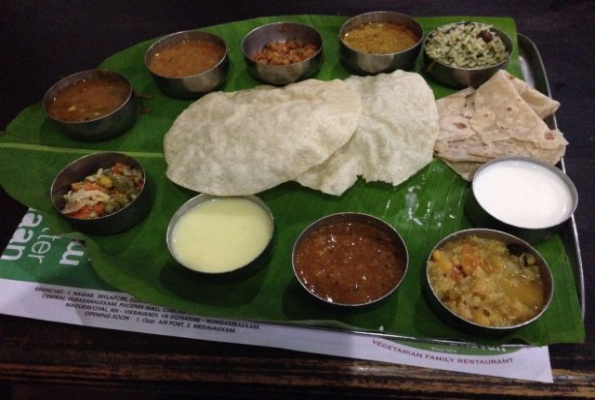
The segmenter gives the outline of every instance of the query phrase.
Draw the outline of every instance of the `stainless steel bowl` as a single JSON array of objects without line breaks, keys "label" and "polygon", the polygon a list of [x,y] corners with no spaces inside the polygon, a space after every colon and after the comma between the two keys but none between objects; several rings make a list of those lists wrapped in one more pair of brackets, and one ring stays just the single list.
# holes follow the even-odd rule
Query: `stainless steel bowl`
[{"label": "stainless steel bowl", "polygon": [[[434,59],[428,55],[424,47],[423,58],[423,66],[422,71],[436,81],[447,86],[458,89],[462,88],[471,87],[477,88],[492,77],[498,70],[506,68],[509,62],[513,49],[513,43],[510,37],[500,30],[494,28],[490,29],[497,34],[504,43],[508,56],[502,61],[493,65],[475,68],[468,68],[454,67],[443,63]],[[425,43],[430,39],[435,30],[428,34]]]},{"label": "stainless steel bowl", "polygon": [[[347,212],[329,215],[314,222],[305,229],[300,235],[294,244],[292,255],[292,262],[294,274],[301,286],[314,298],[326,305],[350,308],[371,306],[383,301],[396,291],[405,277],[408,269],[409,260],[408,251],[405,242],[396,230],[391,226],[385,222],[373,216],[360,213]],[[309,284],[305,282],[300,270],[299,261],[300,254],[303,250],[301,246],[308,237],[317,233],[320,229],[334,225],[343,223],[350,224],[361,223],[369,226],[387,236],[394,247],[396,255],[403,268],[400,278],[390,289],[381,296],[364,301],[358,302],[342,302],[335,299],[330,299],[313,289]],[[389,271],[383,269],[381,278],[385,279],[389,277]],[[331,276],[327,276],[329,281],[336,278]],[[342,289],[348,289],[344,284]],[[368,280],[373,279],[369,275]],[[334,252],[335,249],[327,251]],[[353,289],[350,285],[349,290]]]},{"label": "stainless steel bowl", "polygon": [[[323,61],[323,41],[321,35],[313,28],[304,24],[289,22],[277,22],[258,27],[249,32],[242,40],[241,47],[247,66],[249,74],[254,78],[265,83],[279,86],[292,83],[312,77],[319,71]],[[254,61],[252,57],[255,52],[263,49],[270,42],[286,42],[292,40],[298,40],[306,44],[311,44],[317,47],[318,51],[310,58],[300,62],[286,65],[270,65]]]},{"label": "stainless steel bowl", "polygon": [[[226,81],[229,68],[229,61],[228,48],[226,44],[221,38],[214,34],[201,31],[191,30],[174,33],[161,38],[149,47],[145,54],[144,60],[146,68],[150,73],[159,89],[168,96],[181,99],[193,99],[220,88]],[[164,48],[184,41],[193,39],[211,42],[221,46],[225,51],[223,56],[216,65],[205,71],[200,73],[179,78],[163,76],[151,70],[149,67],[152,58]]]},{"label": "stainless steel bowl", "polygon": [[[408,70],[414,67],[422,46],[424,32],[422,27],[416,20],[409,16],[395,12],[383,11],[376,11],[363,14],[354,17],[345,22],[340,30],[339,36],[340,44],[340,56],[342,64],[351,72],[360,75],[371,75],[386,72],[391,72],[398,69]],[[343,39],[345,34],[356,27],[370,22],[390,22],[404,26],[416,34],[419,38],[418,42],[413,46],[406,50],[394,53],[386,54],[372,54],[366,53],[353,49],[346,45]]]},{"label": "stainless steel bowl", "polygon": [[[552,300],[554,291],[554,283],[552,274],[549,266],[537,250],[526,242],[514,236],[504,232],[490,229],[468,229],[453,233],[444,238],[433,248],[428,257],[426,264],[426,272],[424,282],[424,291],[432,308],[436,313],[440,317],[453,326],[459,329],[473,334],[482,335],[503,335],[528,325],[539,319],[548,309]],[[429,261],[431,260],[433,252],[451,242],[462,239],[470,236],[474,236],[485,239],[492,239],[500,241],[509,247],[512,252],[525,252],[531,254],[535,257],[544,284],[545,298],[544,307],[532,318],[516,325],[501,327],[493,327],[479,324],[464,318],[449,309],[440,299],[431,284],[429,273]]]},{"label": "stainless steel bowl", "polygon": [[[519,237],[532,244],[536,244],[545,240],[557,232],[567,221],[578,207],[578,193],[574,184],[559,168],[535,159],[517,156],[511,156],[495,159],[485,164],[475,173],[472,183],[472,189],[465,203],[465,214],[475,227],[501,230]],[[560,188],[566,190],[569,203],[561,220],[557,220],[537,226],[529,226],[510,219],[504,219],[496,211],[483,201],[477,192],[479,179],[489,179],[481,177],[486,175],[482,175],[500,166],[507,165],[513,166],[518,164],[531,166],[544,172],[549,172],[552,178],[557,177],[558,180],[553,182],[555,186],[540,185],[531,192],[533,208],[529,203],[523,214],[537,213],[539,204],[544,202],[544,198],[550,194],[544,191],[553,188]],[[518,210],[521,204],[527,204],[523,201],[526,196],[522,191],[514,191],[505,199]],[[505,193],[506,187],[495,181],[493,184],[500,193]],[[539,193],[540,189],[545,192]]]},{"label": "stainless steel bowl", "polygon": [[[146,173],[142,165],[132,157],[116,152],[104,152],[87,155],[73,161],[57,174],[51,188],[51,200],[54,208],[70,225],[83,232],[98,235],[109,235],[121,232],[129,229],[137,224],[145,218],[151,209],[152,198]],[[87,176],[94,174],[100,168],[109,168],[118,162],[125,164],[142,171],[145,181],[143,188],[132,202],[125,207],[111,214],[95,219],[81,219],[73,218],[62,213],[65,203],[64,196],[69,190],[71,184],[82,180]]]},{"label": "stainless steel bowl", "polygon": [[[126,77],[116,72],[104,70],[89,70],[76,73],[66,77],[54,84],[45,94],[42,103],[44,111],[54,124],[68,136],[74,139],[84,141],[98,141],[108,139],[120,135],[135,123],[139,109],[139,102],[131,84]],[[58,93],[68,87],[78,82],[88,79],[98,77],[103,77],[121,80],[128,88],[128,96],[120,107],[108,114],[95,119],[77,122],[64,121],[57,118],[50,113],[50,105]]]},{"label": "stainless steel bowl", "polygon": [[[213,200],[224,199],[226,198],[207,194],[200,194],[186,201],[175,213],[170,220],[167,230],[166,237],[166,242],[170,253],[177,262],[191,272],[212,279],[224,281],[242,279],[252,275],[263,267],[270,254],[273,247],[275,230],[274,227],[274,218],[272,212],[265,202],[256,196],[252,195],[232,197],[227,198],[242,199],[250,201],[262,209],[270,221],[271,232],[267,243],[257,255],[253,259],[242,265],[235,265],[234,268],[220,272],[208,271],[203,268],[194,268],[190,265],[184,262],[183,258],[177,253],[174,245],[176,226],[187,213],[204,203]],[[227,246],[230,250],[235,244],[230,242]],[[220,232],[213,235],[220,237],[223,234]],[[223,239],[233,240],[227,236]],[[245,229],[246,235],[251,233]]]}]

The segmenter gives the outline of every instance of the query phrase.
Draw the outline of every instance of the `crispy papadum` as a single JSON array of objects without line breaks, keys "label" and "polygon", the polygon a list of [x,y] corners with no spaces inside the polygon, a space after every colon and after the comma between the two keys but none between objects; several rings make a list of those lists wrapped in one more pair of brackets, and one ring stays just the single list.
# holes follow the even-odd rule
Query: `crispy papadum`
[{"label": "crispy papadum", "polygon": [[362,110],[361,98],[343,80],[322,81],[312,79],[283,87],[265,90],[255,89],[230,93],[216,92],[206,95],[189,106],[176,120],[164,138],[164,149],[168,178],[179,185],[195,191],[222,196],[245,195],[258,193],[293,179],[313,167],[322,163],[350,139],[356,130]]},{"label": "crispy papadum", "polygon": [[363,101],[363,110],[357,130],[349,142],[322,164],[314,167],[296,179],[301,184],[332,195],[340,195],[355,183],[359,175],[368,182],[381,181],[397,186],[431,162],[433,155],[434,143],[438,134],[438,119],[433,92],[422,77],[418,74],[398,70],[393,73],[362,77],[358,76],[349,77],[345,81],[353,91],[359,93]]}]

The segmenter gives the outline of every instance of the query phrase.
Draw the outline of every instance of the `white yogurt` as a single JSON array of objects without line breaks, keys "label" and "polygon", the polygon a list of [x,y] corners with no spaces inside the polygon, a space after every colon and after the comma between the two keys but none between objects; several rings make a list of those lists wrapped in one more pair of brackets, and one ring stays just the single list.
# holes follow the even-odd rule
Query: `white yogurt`
[{"label": "white yogurt", "polygon": [[570,217],[574,205],[571,191],[566,182],[554,172],[539,164],[522,160],[508,160],[496,162],[481,170],[473,180],[473,192],[478,202],[489,214],[503,222],[516,227],[536,229],[545,228],[557,225]]},{"label": "white yogurt", "polygon": [[172,251],[180,263],[193,270],[206,273],[220,273],[232,271],[248,264],[257,258],[265,248],[272,237],[273,229],[273,223],[269,214],[259,205],[249,199],[228,197],[211,199],[198,204],[184,213],[176,223],[172,231]]}]

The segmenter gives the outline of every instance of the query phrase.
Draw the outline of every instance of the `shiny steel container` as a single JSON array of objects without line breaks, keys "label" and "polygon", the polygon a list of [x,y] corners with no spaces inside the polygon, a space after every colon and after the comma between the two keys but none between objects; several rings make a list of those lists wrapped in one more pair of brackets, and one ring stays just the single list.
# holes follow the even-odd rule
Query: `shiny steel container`
[{"label": "shiny steel container", "polygon": [[[376,217],[367,214],[352,212],[343,212],[345,213],[332,214],[322,218],[314,222],[304,229],[295,242],[292,251],[292,264],[295,277],[303,288],[316,300],[322,304],[334,307],[342,307],[346,309],[373,306],[383,301],[393,294],[398,288],[406,276],[409,264],[409,257],[407,247],[405,242],[398,232],[392,226]],[[403,266],[403,272],[399,281],[385,294],[368,302],[356,303],[343,303],[330,300],[310,290],[308,286],[303,280],[296,262],[301,243],[309,236],[316,233],[321,228],[340,223],[361,223],[369,225],[386,234],[393,242],[396,246],[399,258]]]},{"label": "shiny steel container", "polygon": [[[572,215],[578,206],[578,193],[574,184],[563,171],[556,167],[541,161],[531,158],[516,156],[511,156],[495,159],[483,165],[475,174],[472,183],[472,189],[466,200],[464,210],[467,217],[474,226],[480,228],[488,228],[500,230],[514,235],[532,244],[536,244],[545,240],[560,230],[560,229]],[[567,212],[567,217],[560,221],[557,221],[537,228],[524,226],[504,221],[494,216],[494,211],[490,209],[486,209],[487,206],[478,201],[477,185],[478,179],[482,174],[491,169],[507,163],[515,163],[518,162],[526,163],[529,165],[533,165],[537,168],[542,168],[549,172],[559,179],[569,192],[570,200]],[[538,193],[535,193],[535,203],[543,201]]]},{"label": "shiny steel container", "polygon": [[[509,62],[513,49],[513,43],[510,37],[500,30],[493,28],[491,29],[502,39],[509,56],[499,63],[489,66],[474,68],[465,68],[449,66],[430,57],[424,49],[423,56],[423,64],[422,71],[436,81],[450,87],[459,89],[468,87],[472,87],[476,88],[488,80],[500,69],[505,69]],[[434,31],[428,34],[425,42],[429,39]]]},{"label": "shiny steel container", "polygon": [[[280,86],[292,83],[312,77],[319,71],[323,61],[323,41],[321,35],[313,28],[304,24],[289,22],[277,22],[258,27],[249,32],[242,40],[241,47],[249,74],[254,78],[265,83]],[[318,51],[310,58],[300,62],[286,65],[269,65],[257,62],[252,59],[254,52],[261,50],[270,42],[285,42],[297,39],[305,44],[311,44],[317,47]]]},{"label": "shiny steel container", "polygon": [[[214,90],[218,89],[225,83],[229,68],[229,61],[228,48],[225,42],[219,37],[211,33],[200,31],[191,30],[174,33],[161,38],[149,47],[145,54],[144,60],[146,68],[150,73],[159,89],[168,96],[181,99],[194,99]],[[164,48],[183,41],[195,39],[203,40],[217,44],[225,51],[223,56],[216,65],[205,71],[200,73],[183,77],[169,77],[160,75],[154,72],[149,68],[149,64],[152,58]]]},{"label": "shiny steel container", "polygon": [[[450,234],[440,241],[432,250],[427,258],[424,285],[424,292],[432,308],[436,313],[440,317],[446,322],[459,329],[477,335],[503,335],[528,325],[539,319],[548,309],[552,300],[554,291],[554,283],[552,274],[549,266],[537,250],[526,242],[510,234],[496,230],[488,229],[467,229]],[[531,254],[535,257],[542,278],[544,283],[545,297],[544,305],[538,314],[532,318],[522,323],[515,325],[503,327],[492,327],[479,324],[468,320],[458,315],[449,309],[439,298],[434,290],[430,281],[429,270],[429,263],[435,250],[441,248],[448,243],[465,238],[465,237],[474,236],[481,238],[498,240],[514,250],[510,251],[523,251]]]},{"label": "shiny steel container", "polygon": [[[189,272],[196,275],[204,277],[210,280],[221,281],[234,281],[244,279],[254,274],[266,265],[268,259],[274,246],[275,229],[274,224],[274,217],[268,205],[261,199],[254,195],[238,196],[233,198],[247,199],[262,209],[270,220],[272,230],[267,244],[257,256],[245,265],[238,265],[235,269],[224,272],[205,272],[196,270],[185,264],[176,253],[174,249],[174,234],[176,226],[182,217],[183,217],[190,211],[201,204],[212,200],[216,200],[224,197],[215,196],[203,193],[193,197],[180,206],[170,220],[166,234],[166,243],[169,251],[175,260]],[[231,248],[235,244],[230,242],[229,247]]]},{"label": "shiny steel container", "polygon": [[[42,103],[43,109],[46,114],[60,130],[73,139],[90,142],[105,140],[120,135],[135,123],[139,110],[139,102],[131,84],[126,77],[116,72],[104,70],[89,70],[76,73],[64,78],[53,85],[45,94]],[[75,122],[63,121],[52,116],[49,111],[50,104],[58,93],[67,87],[84,80],[96,77],[106,77],[120,79],[128,88],[128,96],[120,107],[108,114],[95,119],[85,121]]]},{"label": "shiny steel container", "polygon": [[[137,160],[124,154],[113,152],[102,152],[84,156],[70,163],[55,177],[51,189],[51,201],[56,211],[73,227],[83,232],[96,235],[109,235],[121,232],[129,229],[137,224],[145,218],[151,209],[152,197],[148,180],[144,168]],[[64,196],[70,189],[71,184],[82,180],[87,176],[94,174],[101,168],[107,169],[113,166],[117,161],[142,171],[145,181],[143,188],[132,202],[125,207],[111,214],[95,219],[81,219],[73,218],[62,213],[65,203]]]},{"label": "shiny steel container", "polygon": [[[340,44],[340,58],[343,65],[351,72],[360,75],[372,75],[384,72],[391,72],[398,69],[404,70],[408,70],[414,67],[422,47],[424,32],[422,27],[416,20],[409,16],[395,12],[383,11],[376,11],[363,14],[353,17],[344,23],[340,30],[339,36]],[[390,22],[401,25],[406,27],[416,34],[419,38],[418,42],[409,49],[394,53],[384,54],[372,54],[366,53],[353,49],[346,45],[343,39],[344,35],[355,27],[372,22]]]}]

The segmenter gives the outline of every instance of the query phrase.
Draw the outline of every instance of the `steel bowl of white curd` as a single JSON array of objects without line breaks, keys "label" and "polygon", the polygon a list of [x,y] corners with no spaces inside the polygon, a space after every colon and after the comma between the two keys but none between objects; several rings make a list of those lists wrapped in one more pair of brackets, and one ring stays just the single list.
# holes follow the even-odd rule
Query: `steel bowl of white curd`
[{"label": "steel bowl of white curd", "polygon": [[182,205],[171,218],[167,231],[166,238],[168,249],[176,261],[184,267],[194,272],[212,277],[244,277],[254,272],[265,264],[263,258],[268,252],[274,235],[274,221],[272,213],[266,204],[256,196],[217,197],[205,194],[201,194],[192,198]]},{"label": "steel bowl of white curd", "polygon": [[495,159],[481,166],[473,177],[471,194],[465,205],[465,212],[473,226],[501,230],[517,236],[531,244],[542,242],[558,231],[572,216],[578,204],[578,195],[575,185],[562,170],[551,165],[531,158],[514,156]]}]

